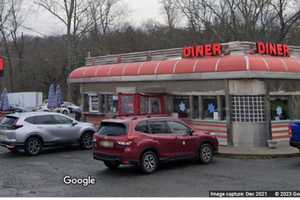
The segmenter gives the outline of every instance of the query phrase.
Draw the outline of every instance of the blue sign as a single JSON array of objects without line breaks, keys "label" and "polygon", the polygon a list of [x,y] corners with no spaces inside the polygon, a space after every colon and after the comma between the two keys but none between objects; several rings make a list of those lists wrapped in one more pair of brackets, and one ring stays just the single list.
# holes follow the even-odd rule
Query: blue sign
[{"label": "blue sign", "polygon": [[210,104],[208,104],[208,112],[210,113],[214,113],[216,109],[214,104],[212,103]]}]

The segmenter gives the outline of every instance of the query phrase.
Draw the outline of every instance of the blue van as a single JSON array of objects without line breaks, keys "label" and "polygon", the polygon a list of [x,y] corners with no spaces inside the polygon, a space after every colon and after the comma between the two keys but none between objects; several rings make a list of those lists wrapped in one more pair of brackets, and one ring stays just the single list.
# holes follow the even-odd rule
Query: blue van
[{"label": "blue van", "polygon": [[298,148],[300,151],[300,121],[294,121],[289,124],[289,128],[290,142],[290,146]]}]

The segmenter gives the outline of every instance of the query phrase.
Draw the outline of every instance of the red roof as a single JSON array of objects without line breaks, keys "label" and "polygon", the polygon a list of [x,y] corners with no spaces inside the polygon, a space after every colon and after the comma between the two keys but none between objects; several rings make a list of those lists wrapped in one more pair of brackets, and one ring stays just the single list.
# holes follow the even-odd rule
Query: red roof
[{"label": "red roof", "polygon": [[226,72],[240,72],[244,71],[259,72],[283,72],[300,73],[300,59],[291,57],[280,57],[256,55],[227,55],[229,56],[215,57],[208,57],[193,59],[167,60],[163,61],[154,61],[134,63],[124,63],[107,65],[83,67],[75,70],[70,74],[70,79],[92,78],[111,77],[132,76],[155,75],[172,75],[183,74],[217,72],[215,73]]}]

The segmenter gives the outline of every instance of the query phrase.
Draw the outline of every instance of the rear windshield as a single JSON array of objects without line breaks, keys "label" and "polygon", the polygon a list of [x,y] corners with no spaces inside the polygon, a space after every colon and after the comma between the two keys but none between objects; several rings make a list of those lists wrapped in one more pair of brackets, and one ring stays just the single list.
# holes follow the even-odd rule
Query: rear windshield
[{"label": "rear windshield", "polygon": [[3,128],[13,128],[13,125],[15,125],[18,119],[17,117],[7,116],[3,118],[0,123],[0,127]]},{"label": "rear windshield", "polygon": [[104,122],[102,122],[98,131],[98,135],[114,136],[118,136],[125,135],[127,134],[127,130],[126,125],[125,125],[121,123]]}]

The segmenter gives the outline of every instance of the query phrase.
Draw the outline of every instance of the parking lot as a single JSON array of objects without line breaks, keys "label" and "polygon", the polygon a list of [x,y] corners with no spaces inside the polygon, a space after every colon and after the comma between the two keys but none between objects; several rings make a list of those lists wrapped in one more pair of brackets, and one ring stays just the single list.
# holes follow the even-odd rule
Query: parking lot
[{"label": "parking lot", "polygon": [[[106,196],[207,196],[210,190],[299,190],[299,179],[300,159],[296,158],[263,160],[242,160],[222,158],[217,157],[212,165],[201,165],[191,162],[170,163],[165,165],[155,173],[151,175],[141,175],[136,168],[130,167],[122,167],[115,171],[110,171],[100,162],[92,160],[92,151],[82,151],[75,147],[61,149],[49,150],[36,157],[28,157],[22,154],[13,154],[0,147],[0,196],[93,196],[97,197]],[[87,187],[66,185],[63,180],[66,175],[74,177],[84,177],[91,176],[96,178],[96,184]]]}]

